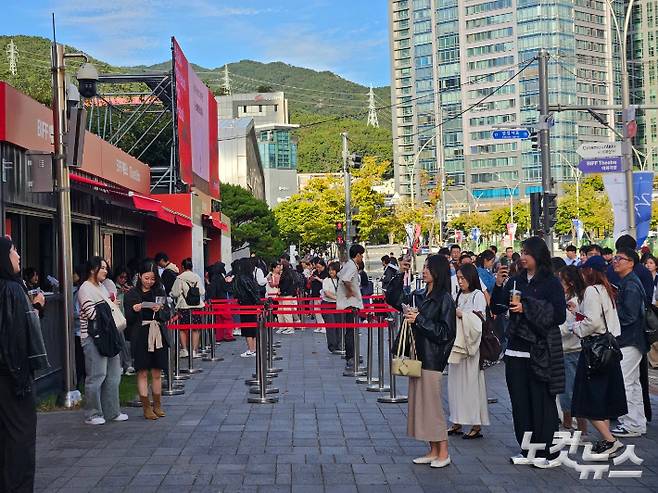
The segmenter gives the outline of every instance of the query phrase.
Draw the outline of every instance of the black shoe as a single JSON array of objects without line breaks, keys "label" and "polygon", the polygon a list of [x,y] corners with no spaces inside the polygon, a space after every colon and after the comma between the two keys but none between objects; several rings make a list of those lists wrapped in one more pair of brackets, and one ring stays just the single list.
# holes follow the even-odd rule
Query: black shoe
[{"label": "black shoe", "polygon": [[615,442],[609,442],[605,440],[601,440],[595,444],[592,450],[593,454],[604,454],[610,457],[614,457],[619,449],[623,448],[623,444],[618,440],[613,441]]},{"label": "black shoe", "polygon": [[352,370],[354,367],[354,360],[353,358],[349,358],[351,359],[347,360],[345,368],[347,370]]}]

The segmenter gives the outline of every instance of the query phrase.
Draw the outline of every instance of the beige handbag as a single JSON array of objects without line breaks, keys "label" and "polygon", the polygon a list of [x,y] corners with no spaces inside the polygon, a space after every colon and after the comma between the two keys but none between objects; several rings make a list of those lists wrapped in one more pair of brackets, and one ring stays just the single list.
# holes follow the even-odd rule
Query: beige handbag
[{"label": "beige handbag", "polygon": [[[421,377],[422,362],[417,359],[415,341],[414,335],[410,325],[407,320],[403,320],[396,350],[392,362],[392,373],[397,376],[416,377]],[[406,342],[408,338],[410,340],[409,357],[405,356]]]}]

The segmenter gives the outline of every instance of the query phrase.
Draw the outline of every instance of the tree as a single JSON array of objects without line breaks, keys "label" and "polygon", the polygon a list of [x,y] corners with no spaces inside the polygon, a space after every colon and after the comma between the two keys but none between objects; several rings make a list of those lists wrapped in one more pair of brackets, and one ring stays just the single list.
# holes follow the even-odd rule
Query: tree
[{"label": "tree", "polygon": [[265,259],[274,259],[283,252],[285,246],[280,237],[278,227],[274,215],[265,202],[256,198],[244,188],[226,183],[221,183],[222,210],[231,220],[231,239],[232,251],[236,252],[249,247],[251,252]]},{"label": "tree", "polygon": [[590,237],[595,237],[597,232],[602,235],[605,230],[612,227],[614,220],[610,203],[603,186],[602,180],[599,176],[583,179],[579,188],[579,196],[576,200],[576,188],[575,184],[564,185],[564,196],[558,201],[557,222],[555,226],[555,231],[560,234],[565,234],[571,232],[573,227],[572,220],[579,217],[582,221],[584,229]]}]

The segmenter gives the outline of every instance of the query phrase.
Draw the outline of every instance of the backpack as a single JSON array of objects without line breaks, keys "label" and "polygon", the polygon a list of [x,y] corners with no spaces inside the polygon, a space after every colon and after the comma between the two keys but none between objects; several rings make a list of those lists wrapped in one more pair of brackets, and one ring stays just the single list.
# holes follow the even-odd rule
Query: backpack
[{"label": "backpack", "polygon": [[190,307],[194,307],[199,305],[201,301],[201,296],[200,291],[198,287],[198,283],[193,283],[194,285],[186,281],[184,282],[188,285],[188,289],[186,293],[184,293],[184,297],[186,304]]}]

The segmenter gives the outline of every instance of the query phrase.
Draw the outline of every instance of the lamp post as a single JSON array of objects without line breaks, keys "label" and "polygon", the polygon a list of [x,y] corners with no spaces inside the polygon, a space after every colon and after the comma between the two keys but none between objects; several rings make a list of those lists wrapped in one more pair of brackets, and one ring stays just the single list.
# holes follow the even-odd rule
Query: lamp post
[{"label": "lamp post", "polygon": [[508,181],[503,178],[499,173],[495,173],[499,181],[503,182],[509,193],[510,197],[510,222],[512,223],[514,222],[513,203],[514,192],[519,188],[520,182],[514,188],[510,187]]}]

